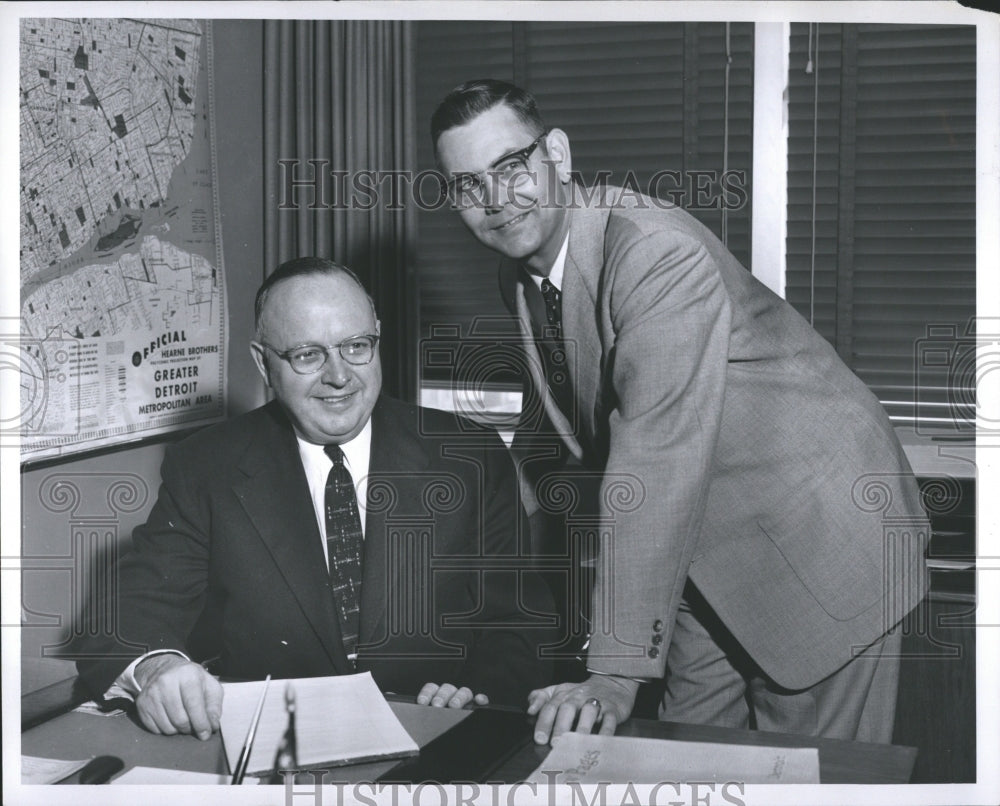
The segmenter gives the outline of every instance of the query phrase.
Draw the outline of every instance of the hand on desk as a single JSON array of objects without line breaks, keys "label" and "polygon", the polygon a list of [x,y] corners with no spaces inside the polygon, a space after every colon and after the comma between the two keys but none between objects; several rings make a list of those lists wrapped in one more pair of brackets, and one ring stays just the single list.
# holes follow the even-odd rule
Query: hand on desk
[{"label": "hand on desk", "polygon": [[573,729],[574,723],[576,732],[590,733],[595,724],[599,723],[599,735],[613,735],[618,725],[627,719],[631,713],[639,685],[638,681],[611,675],[591,675],[587,680],[580,683],[564,683],[532,691],[529,695],[528,715],[537,715],[534,737],[536,744],[546,744],[553,738]]},{"label": "hand on desk", "polygon": [[474,702],[478,705],[489,705],[489,700],[486,694],[475,694],[467,687],[457,688],[453,685],[447,683],[439,685],[432,683],[426,683],[418,694],[416,700],[418,704],[436,707],[462,708],[470,702]]},{"label": "hand on desk", "polygon": [[201,666],[178,655],[164,653],[142,661],[135,669],[135,677],[142,690],[136,698],[137,711],[143,724],[150,732],[171,735],[178,733],[194,734],[204,742],[219,728],[222,709],[223,691],[221,684]]}]

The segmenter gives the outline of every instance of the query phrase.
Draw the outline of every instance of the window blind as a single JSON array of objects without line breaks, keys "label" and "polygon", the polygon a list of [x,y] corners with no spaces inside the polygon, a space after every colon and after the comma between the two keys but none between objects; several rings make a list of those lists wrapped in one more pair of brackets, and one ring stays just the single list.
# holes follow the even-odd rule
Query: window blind
[{"label": "window blind", "polygon": [[[420,291],[420,334],[425,339],[434,327],[455,326],[467,333],[477,316],[503,315],[503,310],[496,279],[498,256],[481,245],[466,231],[457,214],[445,202],[440,209],[421,209],[418,216],[417,268]],[[422,21],[417,23],[416,104],[418,140],[417,149],[418,171],[436,169],[430,134],[430,119],[434,109],[447,92],[467,79],[491,77],[511,81],[513,73],[512,23],[503,21]],[[430,182],[425,182],[428,201],[435,195]]]},{"label": "window blind", "polygon": [[835,346],[843,359],[872,388],[894,420],[927,423],[964,421],[974,415],[975,211],[975,29],[967,26],[861,25],[793,24],[791,34],[789,113],[789,184],[786,294],[790,302]]}]

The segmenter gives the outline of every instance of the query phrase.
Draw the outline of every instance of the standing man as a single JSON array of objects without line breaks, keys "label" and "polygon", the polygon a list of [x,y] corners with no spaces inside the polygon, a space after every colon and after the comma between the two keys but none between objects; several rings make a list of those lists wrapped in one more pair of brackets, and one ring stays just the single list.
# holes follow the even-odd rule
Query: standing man
[{"label": "standing man", "polygon": [[[458,86],[438,106],[431,125],[437,158],[462,221],[477,239],[503,256],[499,284],[506,304],[519,320],[532,390],[572,456],[603,475],[601,506],[603,540],[596,577],[586,680],[535,690],[528,711],[537,715],[535,740],[542,743],[567,730],[612,732],[631,712],[640,682],[666,676],[661,719],[881,742],[892,739],[901,634],[892,628],[925,594],[924,552],[928,529],[909,464],[877,399],[797,313],[744,269],[712,233],[680,209],[617,187],[583,188],[572,177],[570,142],[563,130],[545,127],[531,94],[505,82],[481,79]],[[632,478],[636,499],[623,511],[612,511],[614,481]],[[885,528],[887,515],[906,524],[900,531]],[[538,479],[522,479],[528,501]]]},{"label": "standing man", "polygon": [[380,326],[373,304],[353,272],[328,260],[302,257],[279,266],[264,282],[256,297],[253,359],[276,400],[167,448],[159,496],[146,524],[135,531],[133,550],[116,566],[118,596],[91,611],[91,620],[116,612],[115,633],[99,624],[87,629],[78,671],[95,696],[132,696],[143,724],[155,733],[193,733],[206,740],[220,723],[223,689],[198,661],[209,661],[224,678],[251,679],[321,676],[369,671],[383,690],[416,695],[423,704],[462,707],[471,701],[522,704],[531,689],[550,681],[550,667],[539,660],[538,645],[554,638],[547,625],[553,607],[542,582],[519,560],[517,486],[510,457],[499,436],[442,412],[422,409],[381,395]]}]

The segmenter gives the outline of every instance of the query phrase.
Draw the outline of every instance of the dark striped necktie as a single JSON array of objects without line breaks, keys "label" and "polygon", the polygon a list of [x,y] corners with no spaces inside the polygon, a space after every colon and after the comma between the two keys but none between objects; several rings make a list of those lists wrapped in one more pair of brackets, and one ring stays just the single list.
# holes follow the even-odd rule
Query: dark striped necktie
[{"label": "dark striped necktie", "polygon": [[324,450],[333,462],[325,489],[325,508],[329,574],[342,634],[344,649],[353,663],[356,658],[359,629],[359,616],[361,596],[363,537],[355,489],[351,475],[345,465],[343,452],[338,445],[327,445]]}]

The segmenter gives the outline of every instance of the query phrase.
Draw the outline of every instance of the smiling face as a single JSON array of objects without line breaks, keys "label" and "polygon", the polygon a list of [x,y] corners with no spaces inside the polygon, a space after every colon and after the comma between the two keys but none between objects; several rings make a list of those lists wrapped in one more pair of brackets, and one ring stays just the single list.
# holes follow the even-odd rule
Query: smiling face
[{"label": "smiling face", "polygon": [[[566,208],[571,166],[568,138],[560,129],[552,129],[528,159],[528,171],[508,184],[487,179],[486,187],[492,190],[485,200],[463,206],[459,211],[464,224],[477,239],[491,249],[523,263],[536,274],[547,274],[559,252],[568,230],[569,218]],[[503,156],[527,147],[540,134],[517,116],[511,108],[501,102],[464,124],[444,131],[436,143],[438,161],[446,176],[468,173],[487,175]]]},{"label": "smiling face", "polygon": [[314,444],[341,444],[355,437],[369,419],[381,388],[381,366],[377,349],[371,363],[354,366],[346,362],[336,349],[330,351],[325,364],[319,371],[308,375],[298,375],[286,361],[265,347],[263,342],[280,352],[305,345],[336,345],[350,336],[379,333],[379,325],[366,294],[348,275],[335,273],[300,275],[279,282],[270,289],[261,316],[261,341],[252,342],[252,354],[262,376],[288,415],[298,435]]}]

